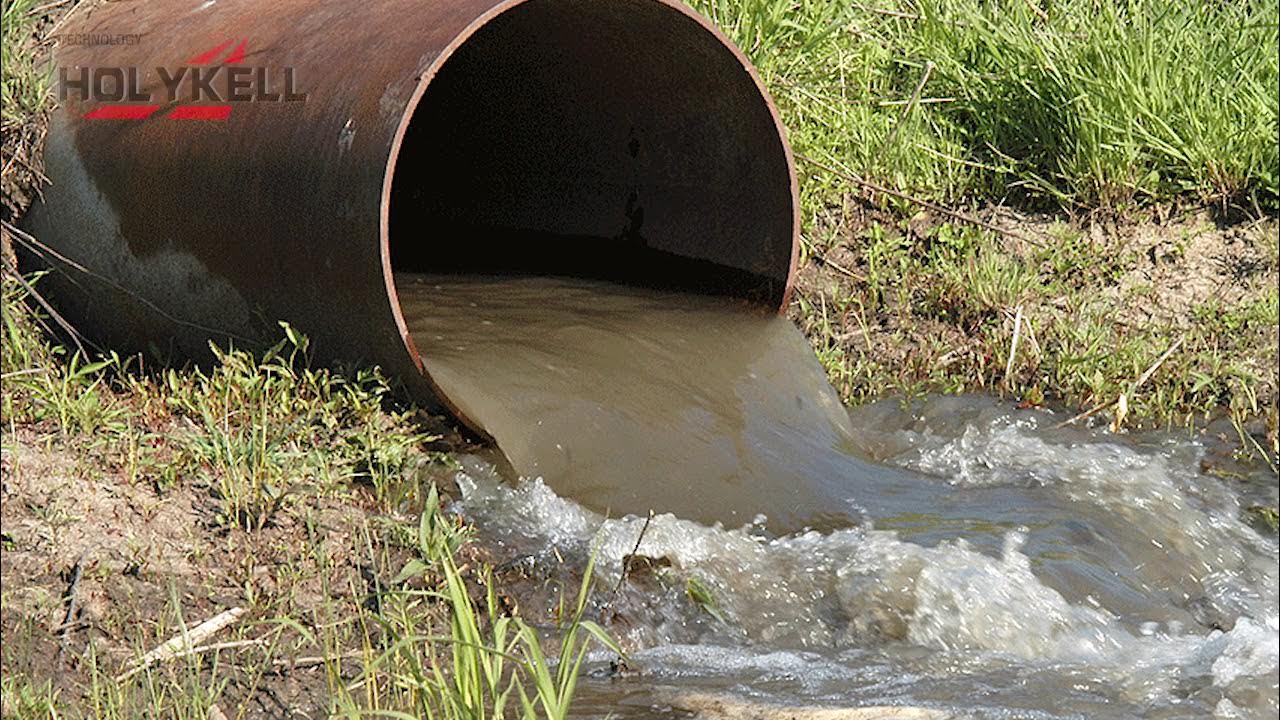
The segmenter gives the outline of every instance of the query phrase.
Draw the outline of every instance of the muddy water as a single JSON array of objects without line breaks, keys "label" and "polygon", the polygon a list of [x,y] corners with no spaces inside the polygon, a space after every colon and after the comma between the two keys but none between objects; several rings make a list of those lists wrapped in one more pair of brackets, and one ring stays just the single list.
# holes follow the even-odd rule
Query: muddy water
[{"label": "muddy water", "polygon": [[[1115,436],[1099,430],[1055,427],[1061,418],[979,397],[876,404],[847,414],[834,404],[807,350],[787,324],[714,301],[671,309],[671,298],[621,290],[600,301],[601,286],[546,280],[423,281],[417,284],[437,320],[408,311],[419,344],[430,338],[436,379],[476,393],[475,417],[495,418],[491,433],[526,444],[540,471],[513,474],[491,458],[469,458],[459,479],[464,495],[458,508],[534,577],[552,577],[597,552],[605,587],[612,588],[653,507],[659,511],[640,541],[640,562],[616,595],[600,593],[598,611],[631,652],[627,670],[613,674],[601,663],[579,692],[584,716],[685,717],[707,693],[739,702],[818,707],[898,705],[933,708],[951,717],[1034,718],[1273,718],[1277,716],[1279,638],[1277,540],[1242,521],[1243,506],[1275,503],[1278,482],[1268,469],[1246,467],[1224,479],[1202,473],[1209,450],[1198,440],[1160,435]],[[715,612],[689,598],[690,579],[708,589]],[[683,347],[670,322],[710,338]],[[598,359],[629,370],[612,374],[580,369]],[[507,374],[500,389],[475,388],[494,371]],[[742,336],[771,349],[734,354]],[[516,349],[501,342],[504,326],[525,339]],[[452,307],[471,321],[440,320],[440,307]],[[591,470],[575,470],[584,451]],[[619,477],[642,487],[619,490]]]},{"label": "muddy water", "polygon": [[849,525],[857,514],[856,489],[865,485],[891,486],[904,474],[851,456],[852,433],[847,416],[803,337],[790,322],[725,298],[632,288],[596,281],[543,278],[454,278],[400,275],[397,284],[402,310],[432,378],[465,414],[492,436],[520,475],[543,478],[557,493],[611,516],[672,512],[688,519],[738,528],[764,513],[773,529]]}]

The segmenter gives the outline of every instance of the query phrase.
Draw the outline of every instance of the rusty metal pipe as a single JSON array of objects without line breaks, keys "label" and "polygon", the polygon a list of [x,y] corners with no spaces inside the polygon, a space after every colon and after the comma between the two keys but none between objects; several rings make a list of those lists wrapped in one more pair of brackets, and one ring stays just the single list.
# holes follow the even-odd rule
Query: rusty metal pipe
[{"label": "rusty metal pipe", "polygon": [[[628,281],[644,283],[678,277],[699,288],[699,276],[716,276],[716,288],[784,308],[795,266],[799,205],[792,159],[775,109],[749,62],[713,26],[675,0],[371,0],[352,2],[315,0],[153,0],[101,4],[81,13],[65,34],[81,37],[127,36],[121,44],[60,46],[56,58],[64,98],[52,121],[45,158],[51,184],[24,220],[28,231],[90,273],[56,260],[46,287],[77,326],[115,346],[201,355],[210,340],[262,343],[279,336],[278,319],[307,332],[322,359],[379,364],[424,401],[436,396],[418,353],[431,350],[407,333],[397,300],[394,271],[485,270],[486,264],[591,273],[630,270]],[[181,72],[189,82],[167,86]]]}]

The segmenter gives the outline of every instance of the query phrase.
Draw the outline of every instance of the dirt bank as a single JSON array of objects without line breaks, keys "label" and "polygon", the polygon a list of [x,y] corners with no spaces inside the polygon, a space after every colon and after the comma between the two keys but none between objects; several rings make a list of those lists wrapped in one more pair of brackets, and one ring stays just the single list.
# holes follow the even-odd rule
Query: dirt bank
[{"label": "dirt bank", "polygon": [[1120,428],[1144,425],[1196,428],[1224,415],[1253,435],[1240,444],[1273,462],[1277,449],[1277,239],[1280,229],[1275,217],[1223,219],[1206,207],[1166,218],[1155,211],[1121,219],[1029,215],[997,207],[961,214],[993,229],[927,209],[904,220],[853,200],[838,217],[829,217],[825,244],[807,243],[791,315],[803,327],[846,400],[857,403],[896,393],[987,391],[1032,405],[1049,404],[1073,413],[1083,410]]}]

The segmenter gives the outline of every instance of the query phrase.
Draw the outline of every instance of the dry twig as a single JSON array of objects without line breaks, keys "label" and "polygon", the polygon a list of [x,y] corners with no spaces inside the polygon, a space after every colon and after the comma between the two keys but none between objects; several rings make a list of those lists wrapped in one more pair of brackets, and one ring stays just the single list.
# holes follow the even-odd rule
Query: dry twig
[{"label": "dry twig", "polygon": [[72,576],[66,594],[66,609],[63,620],[58,629],[59,635],[59,644],[58,657],[60,661],[65,652],[70,631],[78,624],[74,622],[78,606],[78,589],[83,573],[84,557],[82,553],[77,559],[72,570]]},{"label": "dry twig", "polygon": [[654,517],[654,511],[651,509],[639,533],[635,544],[632,551],[622,558],[622,565],[618,581],[611,595],[616,596],[627,576],[631,559],[636,556],[643,539]]},{"label": "dry twig", "polygon": [[[67,335],[75,345],[77,349],[82,356],[86,355],[85,348],[81,341],[92,343],[82,336],[77,329],[56,310],[21,274],[16,267],[6,259],[4,263],[4,270],[20,284],[26,294],[35,300],[48,315]],[[95,349],[100,349],[95,345]]]},{"label": "dry twig", "polygon": [[932,61],[926,61],[921,79],[901,112],[897,121],[887,137],[878,149],[871,163],[873,167],[878,165],[883,155],[896,139],[899,132],[913,109],[918,106],[921,94],[935,66]]},{"label": "dry twig", "polygon": [[[197,647],[201,643],[237,621],[248,611],[244,608],[236,607],[224,611],[188,630],[184,628],[182,632],[147,653],[131,668],[117,677],[116,682],[122,682],[155,664],[183,657],[206,649]],[[260,641],[248,641],[244,644],[252,644]],[[217,649],[218,646],[209,646],[207,649]]]},{"label": "dry twig", "polygon": [[1014,318],[1014,327],[1009,356],[1006,366],[1004,378],[1007,386],[1010,382],[1010,379],[1012,375],[1014,363],[1020,339],[1023,316],[1023,305],[1019,304],[1016,310],[1016,314]]},{"label": "dry twig", "polygon": [[60,253],[41,241],[6,221],[0,221],[0,226],[31,252],[39,256],[48,263],[49,255],[61,264],[49,263],[51,267],[65,275],[74,283],[75,279],[62,265],[68,267],[97,280],[129,296],[150,310],[171,323],[201,331],[216,336],[223,336],[240,341],[252,343],[252,339],[221,329],[213,328],[179,318],[167,312],[161,307],[140,294]]},{"label": "dry twig", "polygon": [[1130,387],[1127,393],[1123,393],[1115,400],[1099,404],[1068,419],[1054,425],[1052,429],[1059,429],[1085,419],[1105,410],[1123,403],[1124,409],[1124,414],[1127,414],[1128,397],[1134,394],[1141,386],[1145,384],[1156,371],[1184,342],[1186,338],[1185,332],[1150,366],[1144,371]]},{"label": "dry twig", "polygon": [[814,166],[867,189],[907,201],[959,221],[980,227],[1004,236],[1042,248],[1044,244],[1020,233],[989,223],[971,215],[947,208],[937,203],[897,190],[892,189],[865,179],[850,172],[819,161],[800,153],[794,153],[796,157]]}]

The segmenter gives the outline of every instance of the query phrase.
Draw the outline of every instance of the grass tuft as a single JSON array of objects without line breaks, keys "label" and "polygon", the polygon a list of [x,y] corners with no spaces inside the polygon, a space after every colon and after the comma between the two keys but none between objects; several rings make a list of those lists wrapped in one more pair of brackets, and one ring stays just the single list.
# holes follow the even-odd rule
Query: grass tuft
[{"label": "grass tuft", "polygon": [[[479,601],[460,571],[452,549],[458,545],[457,528],[437,517],[433,501],[420,519],[418,556],[408,562],[396,578],[400,581],[424,575],[436,585],[425,589],[402,587],[390,590],[379,599],[381,613],[374,619],[380,631],[380,653],[371,646],[362,673],[351,683],[332,677],[337,717],[443,718],[447,720],[499,720],[503,718],[567,718],[585,657],[593,642],[620,655],[622,651],[600,626],[584,617],[593,582],[592,564],[588,564],[571,610],[552,634],[560,639],[557,654],[549,657],[544,647],[544,634],[518,616],[507,612],[498,598],[491,572],[480,576]],[[449,634],[441,636],[422,624],[432,604],[442,604],[448,620]],[[357,618],[356,625],[363,625],[371,618]]]},{"label": "grass tuft", "polygon": [[4,0],[0,15],[0,61],[3,65],[3,77],[0,81],[0,122],[6,133],[23,124],[43,110],[49,96],[51,85],[51,73],[36,64],[28,51],[39,24],[43,18],[39,10],[40,0]]},{"label": "grass tuft", "polygon": [[[1020,198],[1070,208],[1118,208],[1188,199],[1274,209],[1280,201],[1280,120],[1277,0],[1238,0],[1214,3],[1148,0],[1118,2],[1013,0],[869,0],[864,3],[839,3],[826,0],[694,0],[693,6],[712,17],[752,57],[780,105],[795,148],[803,155],[839,164],[886,185],[942,202]],[[810,215],[835,205],[847,190],[837,178],[814,171],[803,188]]]}]

